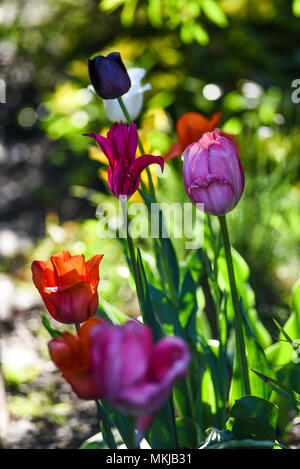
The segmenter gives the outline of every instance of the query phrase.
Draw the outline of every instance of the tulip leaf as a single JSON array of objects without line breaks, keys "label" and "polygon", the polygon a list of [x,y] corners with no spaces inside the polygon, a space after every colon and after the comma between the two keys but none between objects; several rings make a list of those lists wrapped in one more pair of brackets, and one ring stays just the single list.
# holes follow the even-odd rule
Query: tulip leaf
[{"label": "tulip leaf", "polygon": [[129,435],[130,428],[129,421],[128,417],[112,408],[107,402],[102,400],[101,402],[107,418],[110,422],[110,423],[116,427],[121,437],[126,445],[128,447],[131,443],[131,435]]},{"label": "tulip leaf", "polygon": [[137,247],[137,269],[138,291],[138,298],[144,322],[150,326],[152,330],[154,337],[156,341],[160,339],[162,335],[161,329],[154,312],[149,291],[149,285],[146,276],[140,251]]},{"label": "tulip leaf", "polygon": [[184,278],[181,288],[179,299],[179,320],[181,324],[182,328],[188,330],[188,334],[193,343],[197,342],[196,341],[196,314],[198,309],[197,300],[197,287],[190,272],[187,271]]},{"label": "tulip leaf", "polygon": [[275,440],[277,420],[278,418],[278,407],[266,400],[255,396],[246,395],[236,401],[230,412],[230,418],[226,425],[226,428],[234,433],[235,437],[240,440],[246,439],[263,440]]},{"label": "tulip leaf", "polygon": [[277,393],[290,400],[300,409],[300,394],[296,393],[295,391],[284,385],[274,379],[267,376],[252,369],[253,372],[268,386],[274,391]]},{"label": "tulip leaf", "polygon": [[41,315],[42,321],[42,322],[44,326],[52,337],[54,338],[58,338],[62,336],[64,334],[60,331],[55,329],[51,326],[49,321],[44,314]]},{"label": "tulip leaf", "polygon": [[102,432],[103,438],[107,445],[110,449],[116,449],[117,447],[115,439],[112,430],[112,426],[109,420],[104,408],[101,403],[97,398],[96,401],[97,408],[98,414],[98,416],[100,420],[100,427]]},{"label": "tulip leaf", "polygon": [[167,402],[160,410],[155,416],[154,421],[150,430],[149,435],[150,445],[152,449],[175,449],[177,446],[176,437],[174,427],[171,423],[173,419],[172,411],[170,406],[170,402]]},{"label": "tulip leaf", "polygon": [[160,290],[156,288],[152,285],[148,284],[149,291],[151,296],[151,301],[152,305],[155,315],[164,331],[168,335],[178,335],[182,337],[184,336],[182,327],[179,321],[178,316],[178,310],[171,300]]},{"label": "tulip leaf", "polygon": [[102,298],[98,309],[96,315],[101,318],[110,322],[115,325],[118,325],[126,323],[130,318],[126,315],[120,311],[119,311],[113,306]]},{"label": "tulip leaf", "polygon": [[197,431],[194,420],[190,418],[182,418],[180,417],[176,419],[176,426],[179,443],[180,447],[187,448],[196,448],[198,442],[197,437]]},{"label": "tulip leaf", "polygon": [[226,379],[226,375],[224,375],[223,369],[220,369],[221,361],[219,360],[220,348],[220,343],[216,341],[216,344],[209,344],[206,340],[202,335],[198,334],[197,340],[203,352],[205,360],[207,364],[210,373],[213,386],[214,390],[214,394],[216,413],[216,424],[222,426],[225,422],[225,413],[226,409],[225,396],[225,391],[227,384],[227,379],[223,382],[224,376]]},{"label": "tulip leaf", "polygon": [[[157,266],[162,278],[164,274],[165,279],[168,283],[170,289],[176,296],[179,288],[180,273],[177,256],[169,235],[166,230],[163,219],[163,214],[158,205],[154,203],[152,199],[143,192],[144,191],[139,190],[140,194],[147,205],[149,214],[151,214],[152,229],[154,233],[156,233],[158,240],[157,239],[158,250],[156,247],[156,258],[159,259]],[[153,215],[154,221],[152,218]]]}]

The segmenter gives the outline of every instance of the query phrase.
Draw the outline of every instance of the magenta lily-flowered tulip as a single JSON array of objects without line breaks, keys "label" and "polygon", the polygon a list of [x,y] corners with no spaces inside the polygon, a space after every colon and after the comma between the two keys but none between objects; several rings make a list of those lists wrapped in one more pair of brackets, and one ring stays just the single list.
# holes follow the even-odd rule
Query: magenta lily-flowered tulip
[{"label": "magenta lily-flowered tulip", "polygon": [[92,340],[91,351],[94,374],[99,390],[99,396],[107,401],[119,411],[137,417],[144,417],[140,422],[141,430],[151,423],[151,414],[157,411],[164,403],[170,394],[175,380],[186,375],[190,357],[188,349],[184,341],[177,337],[168,337],[161,339],[158,343],[153,344],[151,331],[149,327],[134,321],[129,321],[125,325],[115,326],[104,322],[95,326],[91,334]]},{"label": "magenta lily-flowered tulip", "polygon": [[129,199],[137,190],[139,186],[141,174],[144,169],[151,164],[155,163],[160,165],[162,172],[164,167],[164,161],[161,156],[145,155],[135,158],[138,142],[138,133],[135,124],[128,125],[116,123],[111,127],[106,137],[94,133],[84,134],[94,138],[109,161],[108,180],[108,186],[117,198],[123,196]]},{"label": "magenta lily-flowered tulip", "polygon": [[217,131],[205,133],[199,141],[192,144],[187,147],[182,155],[183,161],[183,174],[186,191],[193,204],[204,204],[203,208],[204,212],[212,215],[222,216],[233,209],[239,201],[243,193],[245,182],[243,169],[235,147],[226,137],[220,135]]}]

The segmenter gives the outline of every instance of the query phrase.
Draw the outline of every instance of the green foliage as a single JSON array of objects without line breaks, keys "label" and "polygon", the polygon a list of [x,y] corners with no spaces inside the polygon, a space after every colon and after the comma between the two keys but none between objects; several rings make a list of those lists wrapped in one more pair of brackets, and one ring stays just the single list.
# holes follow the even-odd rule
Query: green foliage
[{"label": "green foliage", "polygon": [[228,430],[232,431],[236,438],[242,440],[246,439],[263,440],[275,440],[276,428],[278,413],[278,408],[273,404],[263,399],[253,396],[245,396],[236,401],[230,412],[230,418],[226,426]]}]

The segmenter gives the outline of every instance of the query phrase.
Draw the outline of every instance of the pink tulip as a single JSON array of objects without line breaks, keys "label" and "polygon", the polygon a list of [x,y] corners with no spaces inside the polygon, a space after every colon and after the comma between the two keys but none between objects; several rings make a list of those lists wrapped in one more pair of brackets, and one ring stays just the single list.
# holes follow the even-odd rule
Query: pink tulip
[{"label": "pink tulip", "polygon": [[139,423],[142,432],[151,421],[151,414],[157,411],[164,403],[170,394],[175,380],[186,375],[189,361],[189,352],[184,341],[176,337],[167,337],[160,340],[157,344],[153,344],[150,328],[134,321],[129,321],[123,326],[114,326],[104,322],[95,326],[91,334],[92,340],[92,359],[95,378],[98,385],[100,396],[121,412],[137,417],[144,417]]},{"label": "pink tulip", "polygon": [[235,147],[226,137],[220,135],[217,131],[205,133],[199,141],[188,146],[183,153],[183,174],[186,191],[193,204],[204,204],[203,212],[213,215],[221,216],[232,210],[238,203],[243,193],[245,182],[243,169]]},{"label": "pink tulip", "polygon": [[107,138],[93,133],[84,135],[95,138],[101,149],[109,161],[108,180],[108,185],[113,193],[118,198],[124,196],[128,199],[138,190],[141,174],[144,169],[151,164],[156,163],[160,165],[162,172],[164,167],[164,161],[161,156],[145,155],[135,158],[138,142],[138,134],[135,124],[127,125],[118,123],[113,125],[107,135]]}]

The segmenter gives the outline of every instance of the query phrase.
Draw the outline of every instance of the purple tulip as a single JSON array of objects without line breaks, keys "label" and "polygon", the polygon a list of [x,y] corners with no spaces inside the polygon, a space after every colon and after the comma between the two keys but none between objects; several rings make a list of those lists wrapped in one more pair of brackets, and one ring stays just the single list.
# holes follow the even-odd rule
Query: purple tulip
[{"label": "purple tulip", "polygon": [[127,93],[131,85],[130,78],[118,52],[114,52],[105,57],[100,55],[88,61],[88,65],[90,78],[96,93],[103,99],[113,99],[121,97],[123,94]]},{"label": "purple tulip", "polygon": [[92,344],[91,342],[92,364],[95,377],[99,390],[99,395],[118,410],[129,415],[137,417],[141,433],[151,422],[151,415],[163,405],[171,392],[175,379],[186,376],[189,359],[189,351],[184,341],[177,337],[167,337],[160,340],[157,344],[153,344],[151,331],[149,327],[134,321],[129,321],[125,325],[115,326],[104,322],[95,326],[91,334]]},{"label": "purple tulip", "polygon": [[84,135],[95,138],[101,149],[109,161],[108,180],[108,185],[113,193],[118,198],[124,196],[128,199],[136,192],[139,186],[141,174],[144,169],[151,164],[156,163],[160,165],[162,172],[164,167],[164,161],[161,156],[145,155],[135,158],[138,142],[138,133],[135,124],[128,125],[122,124],[114,124],[108,133],[107,138],[93,133]]},{"label": "purple tulip", "polygon": [[238,203],[243,193],[245,182],[243,169],[235,147],[226,137],[220,135],[217,131],[205,133],[199,141],[192,144],[187,147],[182,155],[183,161],[183,174],[186,191],[193,204],[204,204],[203,212],[213,215],[221,216],[232,210]]}]

